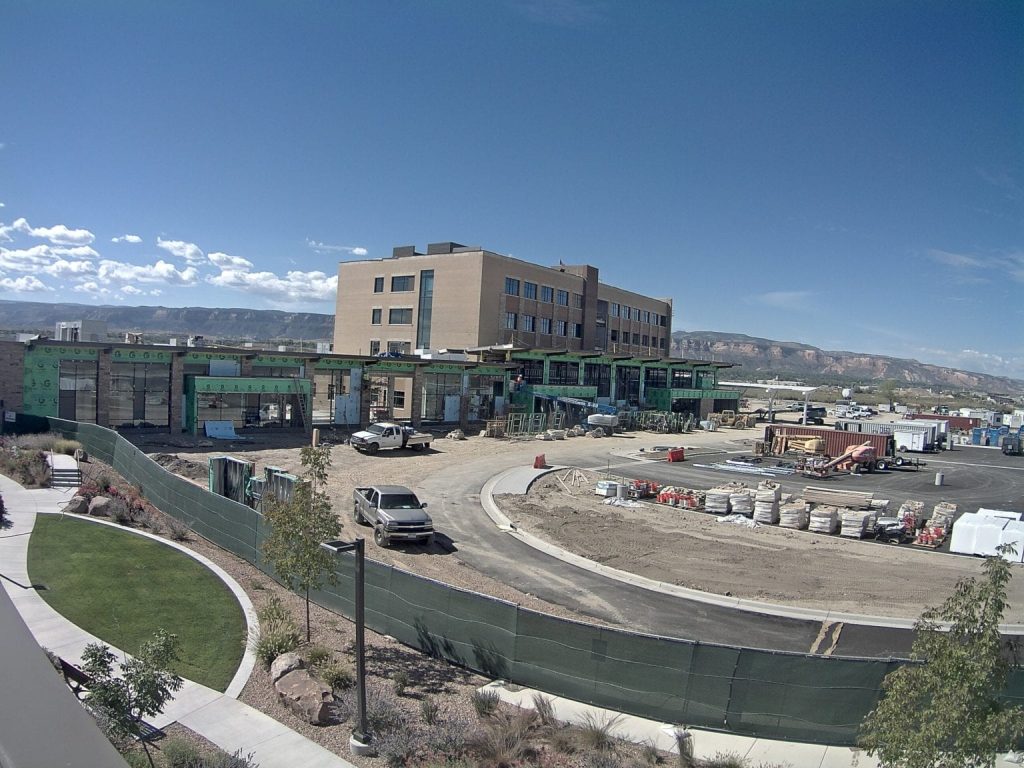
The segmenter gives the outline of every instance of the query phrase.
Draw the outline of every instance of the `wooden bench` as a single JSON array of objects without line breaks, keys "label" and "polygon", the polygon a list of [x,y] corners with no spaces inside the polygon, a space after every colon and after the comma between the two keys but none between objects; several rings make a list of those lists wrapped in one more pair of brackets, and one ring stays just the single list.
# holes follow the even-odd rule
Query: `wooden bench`
[{"label": "wooden bench", "polygon": [[66,683],[74,694],[79,700],[83,700],[88,696],[90,687],[93,679],[81,669],[61,658],[59,658],[62,674]]}]

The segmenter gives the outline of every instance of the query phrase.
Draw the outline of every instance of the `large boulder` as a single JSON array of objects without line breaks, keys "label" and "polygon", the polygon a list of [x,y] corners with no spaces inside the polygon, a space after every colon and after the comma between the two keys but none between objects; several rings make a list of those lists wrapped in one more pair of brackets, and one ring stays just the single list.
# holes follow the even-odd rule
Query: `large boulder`
[{"label": "large boulder", "polygon": [[280,655],[271,663],[270,671],[271,681],[276,683],[283,676],[293,671],[305,668],[305,662],[297,653],[289,652]]},{"label": "large boulder", "polygon": [[88,514],[94,516],[109,516],[111,512],[112,499],[102,496],[95,496],[89,503],[88,510]]},{"label": "large boulder", "polygon": [[89,509],[89,501],[84,497],[79,495],[75,495],[68,502],[63,511],[67,514],[74,514],[83,515],[88,513]]},{"label": "large boulder", "polygon": [[331,689],[323,683],[312,678],[307,670],[299,669],[287,673],[274,684],[275,689],[285,705],[304,720],[314,725],[326,725],[331,723],[334,715],[333,698]]}]

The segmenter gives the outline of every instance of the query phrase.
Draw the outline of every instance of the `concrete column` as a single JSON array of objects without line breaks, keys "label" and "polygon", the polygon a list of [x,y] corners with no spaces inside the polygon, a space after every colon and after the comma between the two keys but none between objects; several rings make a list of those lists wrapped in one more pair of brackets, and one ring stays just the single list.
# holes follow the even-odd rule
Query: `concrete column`
[{"label": "concrete column", "polygon": [[110,423],[110,410],[109,406],[111,397],[111,353],[109,349],[100,349],[98,359],[96,411],[96,424],[100,426],[113,427]]},{"label": "concrete column", "polygon": [[418,428],[421,426],[422,420],[421,416],[422,410],[422,397],[423,375],[421,366],[416,366],[413,371],[410,413],[412,426]]},{"label": "concrete column", "polygon": [[242,355],[240,358],[240,366],[239,371],[241,377],[253,377],[253,357],[246,355]]},{"label": "concrete column", "polygon": [[359,385],[359,426],[363,426],[370,423],[371,393],[370,371],[373,369],[365,367],[361,369],[362,373]]},{"label": "concrete column", "polygon": [[184,390],[184,356],[174,353],[171,358],[170,373],[170,387],[169,396],[170,400],[169,417],[169,431],[172,435],[182,431],[182,401]]}]

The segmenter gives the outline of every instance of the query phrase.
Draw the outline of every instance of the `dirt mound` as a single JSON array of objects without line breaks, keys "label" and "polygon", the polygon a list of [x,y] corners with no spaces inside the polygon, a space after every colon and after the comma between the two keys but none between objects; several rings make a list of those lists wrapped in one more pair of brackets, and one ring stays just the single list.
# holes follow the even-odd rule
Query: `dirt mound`
[{"label": "dirt mound", "polygon": [[208,468],[202,464],[188,460],[172,454],[162,453],[150,455],[152,460],[167,470],[177,475],[194,480],[205,480],[208,476]]}]

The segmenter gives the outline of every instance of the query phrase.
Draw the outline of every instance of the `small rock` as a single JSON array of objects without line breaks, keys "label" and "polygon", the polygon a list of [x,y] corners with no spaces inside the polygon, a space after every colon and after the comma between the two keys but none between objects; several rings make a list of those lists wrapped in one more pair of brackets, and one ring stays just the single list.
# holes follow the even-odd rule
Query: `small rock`
[{"label": "small rock", "polygon": [[288,673],[274,684],[275,689],[285,705],[309,723],[315,725],[325,725],[331,723],[333,716],[333,695],[331,689],[323,683],[312,678],[307,670],[299,669]]},{"label": "small rock", "polygon": [[80,515],[89,513],[89,503],[85,497],[78,495],[74,495],[69,501],[63,511],[67,514],[78,514]]},{"label": "small rock", "polygon": [[290,672],[305,668],[305,662],[297,653],[291,652],[279,655],[272,663],[270,669],[271,682],[277,682],[281,678]]},{"label": "small rock", "polygon": [[92,516],[109,516],[110,512],[111,499],[103,496],[96,496],[89,502],[88,509],[88,514]]}]

